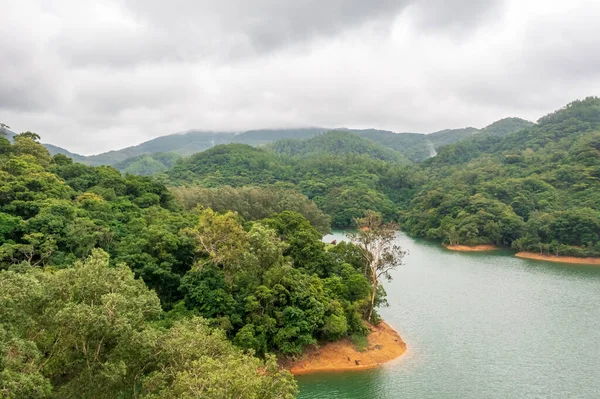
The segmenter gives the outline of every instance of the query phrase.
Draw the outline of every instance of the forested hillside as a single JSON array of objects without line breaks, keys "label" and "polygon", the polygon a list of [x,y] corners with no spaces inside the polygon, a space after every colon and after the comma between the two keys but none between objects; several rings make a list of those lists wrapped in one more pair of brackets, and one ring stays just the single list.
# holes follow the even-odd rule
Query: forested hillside
[{"label": "forested hillside", "polygon": [[182,156],[173,152],[163,153],[157,152],[137,156],[127,159],[114,165],[116,169],[124,173],[140,175],[145,176],[149,176],[163,172],[173,167]]},{"label": "forested hillside", "polygon": [[[600,238],[598,141],[600,112],[597,98],[587,98],[542,118],[535,124],[516,118],[503,119],[481,130],[443,131],[430,136],[439,142],[456,140],[457,136],[470,136],[461,141],[440,147],[436,156],[416,165],[403,165],[402,160],[390,154],[388,149],[351,134],[334,132],[299,141],[281,140],[264,149],[224,146],[197,155],[179,163],[162,178],[167,184],[213,186],[273,186],[299,191],[315,202],[331,219],[334,227],[347,227],[368,208],[378,211],[388,220],[400,220],[405,230],[412,234],[440,240],[450,244],[493,244],[546,253],[582,256],[600,254],[598,243]],[[400,135],[378,131],[363,131],[374,140],[391,146],[402,142],[410,147],[419,143],[418,136]]]},{"label": "forested hillside", "polygon": [[[125,397],[158,398],[195,396],[261,398],[292,398],[297,389],[289,373],[279,370],[270,352],[282,356],[299,355],[307,345],[368,333],[364,319],[378,320],[370,305],[373,294],[376,306],[384,301],[384,291],[367,277],[363,253],[354,244],[327,245],[321,242],[322,232],[328,230],[328,219],[308,199],[290,191],[233,191],[243,201],[250,198],[254,203],[240,205],[238,213],[227,210],[236,206],[219,203],[213,192],[212,203],[195,202],[220,209],[220,214],[209,208],[182,209],[165,186],[144,176],[125,175],[110,166],[93,167],[75,163],[64,155],[51,156],[34,133],[17,134],[13,144],[0,137],[0,312],[0,391],[3,397],[58,398],[104,398]],[[265,169],[273,155],[252,147],[234,143],[230,155],[217,146],[208,153],[233,167],[247,165],[235,156],[244,157],[256,170]],[[222,165],[213,168],[200,153],[197,172],[228,170]]]},{"label": "forested hillside", "polygon": [[502,136],[494,134],[476,136],[469,140],[443,147],[437,156],[427,161],[423,167],[425,181],[408,207],[404,209],[402,217],[404,228],[412,234],[443,240],[452,244],[469,244],[494,243],[519,249],[559,255],[600,256],[600,98],[588,98],[582,101],[575,101],[564,108],[540,119],[537,124],[525,130]]},{"label": "forested hillside", "polygon": [[449,144],[459,142],[470,138],[478,134],[486,135],[490,134],[499,136],[519,131],[532,126],[534,123],[518,118],[506,118],[495,122],[488,126],[482,129],[478,129],[470,127],[462,129],[448,129],[428,134],[406,133],[397,134],[392,132],[377,130],[368,130],[352,131],[363,137],[371,140],[388,148],[398,151],[413,162],[421,162],[435,155],[441,147]]},{"label": "forested hillside", "polygon": [[[366,209],[374,210],[384,215],[386,221],[397,219],[397,208],[386,192],[389,179],[396,173],[404,173],[397,162],[387,162],[365,154],[361,155],[342,152],[338,155],[325,151],[314,154],[308,153],[304,156],[293,156],[279,155],[267,148],[259,148],[238,144],[230,144],[216,147],[178,162],[174,168],[157,177],[167,185],[214,187],[230,186],[235,187],[249,186],[276,187],[296,190],[315,202],[323,211],[330,215],[334,227],[348,227],[353,225],[353,219],[362,216]],[[408,188],[404,187],[393,195],[402,197]],[[409,181],[414,177],[405,177]]]},{"label": "forested hillside", "polygon": [[371,158],[396,163],[410,163],[401,153],[377,144],[372,141],[347,132],[331,131],[306,140],[278,140],[268,147],[277,154],[292,157],[301,157],[325,155],[347,155],[352,154],[361,155],[365,155]]},{"label": "forested hillside", "polygon": [[[261,146],[284,140],[301,140],[310,139],[332,129],[312,127],[311,128],[251,130],[239,133],[231,132],[191,131],[162,136],[137,145],[96,155],[88,156],[79,155],[51,144],[44,144],[51,155],[63,154],[78,162],[94,166],[106,165],[115,167],[124,173],[131,173],[147,175],[158,173],[171,167],[173,159],[179,156],[188,156],[208,149],[220,144],[236,143],[254,146]],[[436,150],[443,145],[460,141],[480,132],[489,132],[493,134],[503,134],[528,127],[532,123],[516,118],[505,118],[481,130],[473,128],[457,129],[449,129],[429,134],[413,133],[396,133],[388,131],[370,129],[362,130],[340,128],[334,130],[360,136],[387,148],[387,158],[405,158],[417,163],[435,155]],[[8,131],[10,139],[14,133]],[[365,144],[372,147],[373,143]]]}]

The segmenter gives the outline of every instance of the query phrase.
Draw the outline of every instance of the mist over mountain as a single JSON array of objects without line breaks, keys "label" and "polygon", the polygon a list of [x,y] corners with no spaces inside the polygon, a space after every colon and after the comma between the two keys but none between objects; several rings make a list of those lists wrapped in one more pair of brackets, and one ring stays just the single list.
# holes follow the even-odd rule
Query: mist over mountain
[{"label": "mist over mountain", "polygon": [[[161,172],[169,168],[177,157],[188,156],[204,151],[220,144],[237,143],[255,146],[262,146],[282,140],[305,140],[329,131],[345,132],[368,140],[395,152],[399,153],[398,157],[407,159],[413,162],[420,162],[436,154],[439,148],[445,145],[461,141],[477,134],[490,134],[500,136],[532,126],[533,122],[517,118],[506,118],[495,122],[482,129],[470,127],[458,129],[447,129],[429,134],[419,133],[397,133],[390,131],[374,129],[362,129],[309,127],[305,128],[249,130],[244,132],[210,131],[194,130],[162,136],[142,143],[138,145],[90,156],[81,155],[51,144],[44,144],[52,154],[63,154],[78,162],[93,166],[106,165],[114,166],[123,172],[149,174]],[[174,154],[166,157],[163,155],[153,156],[153,154],[168,154]],[[397,156],[388,152],[388,158]],[[11,138],[14,133],[10,132]]]}]

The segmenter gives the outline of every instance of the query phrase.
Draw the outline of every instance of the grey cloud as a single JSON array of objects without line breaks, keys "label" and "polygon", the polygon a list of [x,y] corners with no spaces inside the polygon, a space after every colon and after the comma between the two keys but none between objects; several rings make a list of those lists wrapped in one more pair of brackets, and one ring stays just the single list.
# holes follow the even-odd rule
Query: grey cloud
[{"label": "grey cloud", "polygon": [[547,112],[560,107],[575,99],[600,94],[600,54],[597,50],[597,39],[600,35],[600,27],[597,22],[600,12],[600,3],[592,0],[583,0],[577,5],[564,6],[558,13],[543,9],[519,22],[517,37],[514,32],[507,32],[508,38],[499,46],[494,46],[482,57],[472,58],[469,66],[464,69],[465,74],[441,75],[448,83],[438,82],[448,90],[470,102],[487,104],[493,107],[517,111],[527,109],[529,119],[535,119]]},{"label": "grey cloud", "polygon": [[596,0],[570,0],[569,5],[559,0],[465,0],[333,1],[233,0],[210,1],[108,0],[101,2],[86,0],[5,0],[0,46],[0,120],[19,130],[39,131],[45,141],[87,154],[132,145],[163,134],[191,129],[226,130],[317,125],[322,126],[373,127],[399,131],[430,131],[472,125],[480,127],[502,117],[517,116],[534,119],[577,98],[600,93],[600,61],[596,47],[600,6]]},{"label": "grey cloud", "polygon": [[577,80],[588,80],[592,77],[600,77],[600,53],[598,49],[598,39],[600,35],[600,26],[597,19],[600,14],[600,4],[596,1],[587,1],[584,5],[572,8],[558,15],[553,14],[547,15],[536,24],[528,26],[525,35],[524,42],[528,44],[524,49],[526,62],[531,66],[536,65],[538,78],[546,78],[551,77],[569,82]]},{"label": "grey cloud", "polygon": [[329,35],[374,19],[390,20],[407,5],[409,0],[375,0],[371,1],[355,0],[302,0],[291,2],[276,0],[259,0],[255,1],[235,0],[210,1],[174,0],[166,11],[163,2],[159,0],[143,1],[139,0],[126,0],[131,11],[141,16],[153,26],[161,26],[167,29],[184,29],[191,33],[206,28],[207,37],[193,37],[192,40],[215,40],[210,34],[228,32],[230,36],[247,40],[251,47],[258,50],[270,49],[318,35]]},{"label": "grey cloud", "polygon": [[[369,21],[377,20],[384,27],[388,27],[394,16],[412,0],[376,0],[372,1],[354,0],[304,0],[289,2],[278,0],[228,0],[216,1],[172,0],[167,4],[161,0],[124,0],[103,9],[91,10],[100,22],[89,25],[83,25],[77,21],[67,25],[57,42],[62,56],[76,66],[99,64],[120,66],[159,61],[179,61],[230,62],[268,52],[303,41],[335,34]],[[121,18],[110,20],[113,12],[120,12]]]},{"label": "grey cloud", "polygon": [[412,3],[411,8],[416,24],[426,31],[441,32],[448,32],[448,31],[461,33],[472,29],[486,22],[488,18],[498,17],[500,15],[505,2],[500,0],[419,0]]},{"label": "grey cloud", "polygon": [[[80,23],[68,24],[59,40],[61,55],[77,66],[96,64],[119,66],[159,61],[197,61],[218,63],[234,61],[266,53],[301,42],[335,35],[369,22],[385,32],[389,29],[396,16],[408,7],[414,8],[416,20],[427,29],[434,25],[438,30],[457,27],[475,26],[502,0],[461,0],[449,2],[445,0],[301,0],[290,2],[279,0],[227,0],[217,1],[171,0],[167,6],[163,0],[123,0],[109,8],[92,10],[98,21],[87,26]],[[111,14],[117,12],[121,13],[121,18],[115,18]]]},{"label": "grey cloud", "polygon": [[55,91],[56,79],[52,79],[51,75],[59,72],[55,60],[51,57],[45,57],[43,49],[39,40],[35,35],[28,31],[29,27],[19,26],[16,20],[7,20],[0,23],[0,69],[0,108],[4,108],[24,111],[44,108],[47,103],[58,102],[59,94]]}]

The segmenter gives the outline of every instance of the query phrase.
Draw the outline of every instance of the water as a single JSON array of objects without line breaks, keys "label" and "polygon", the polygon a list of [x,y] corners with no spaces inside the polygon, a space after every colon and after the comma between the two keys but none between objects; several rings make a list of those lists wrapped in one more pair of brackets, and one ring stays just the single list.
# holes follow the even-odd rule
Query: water
[{"label": "water", "polygon": [[[405,355],[377,370],[313,375],[298,377],[301,399],[372,399],[395,398],[467,399],[506,398],[518,399],[541,398],[600,398],[600,268],[525,260],[513,257],[511,252],[461,253],[448,251],[436,244],[399,235],[399,241],[410,253],[402,267],[394,272],[394,281],[385,285],[390,306],[380,311],[384,319],[401,334],[409,349]],[[325,239],[343,239],[341,232]]]}]

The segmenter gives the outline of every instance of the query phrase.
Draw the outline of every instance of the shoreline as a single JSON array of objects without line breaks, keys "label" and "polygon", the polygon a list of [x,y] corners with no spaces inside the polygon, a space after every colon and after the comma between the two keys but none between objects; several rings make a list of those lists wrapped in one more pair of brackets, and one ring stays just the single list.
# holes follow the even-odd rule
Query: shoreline
[{"label": "shoreline", "polygon": [[452,251],[471,252],[478,252],[498,250],[500,248],[495,245],[487,244],[482,244],[480,245],[475,245],[471,246],[465,245],[442,245],[447,249]]},{"label": "shoreline", "polygon": [[369,326],[371,333],[367,336],[368,346],[366,350],[362,352],[357,350],[348,337],[338,341],[328,343],[320,347],[313,347],[308,349],[298,361],[284,361],[282,367],[286,368],[294,375],[301,375],[325,372],[341,372],[373,369],[399,357],[406,352],[406,345],[397,332],[386,323],[382,321],[378,326]]},{"label": "shoreline", "polygon": [[522,251],[514,255],[519,258],[537,260],[541,260],[560,263],[578,264],[591,265],[596,265],[600,266],[600,257],[596,258],[588,257],[584,258],[569,256],[542,255],[537,253]]}]

